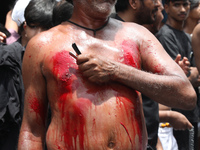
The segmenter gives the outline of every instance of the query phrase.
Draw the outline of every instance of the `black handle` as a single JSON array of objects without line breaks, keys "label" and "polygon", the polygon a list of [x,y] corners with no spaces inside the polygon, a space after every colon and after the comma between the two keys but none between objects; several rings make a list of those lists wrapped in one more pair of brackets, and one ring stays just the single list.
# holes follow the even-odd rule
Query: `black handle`
[{"label": "black handle", "polygon": [[75,51],[77,54],[78,55],[82,54],[81,53],[76,44],[77,43],[73,43],[72,46]]}]

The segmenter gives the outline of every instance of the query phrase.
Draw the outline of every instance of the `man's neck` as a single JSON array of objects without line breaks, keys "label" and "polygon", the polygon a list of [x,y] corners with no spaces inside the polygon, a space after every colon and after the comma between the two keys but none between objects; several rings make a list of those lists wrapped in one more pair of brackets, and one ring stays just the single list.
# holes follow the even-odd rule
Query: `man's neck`
[{"label": "man's neck", "polygon": [[176,21],[172,19],[168,18],[166,22],[166,24],[172,27],[177,30],[183,31],[184,21]]},{"label": "man's neck", "polygon": [[86,12],[80,10],[76,11],[74,9],[74,11],[71,18],[70,17],[70,21],[71,21],[82,26],[92,29],[97,29],[101,27],[108,21],[109,15],[108,13],[108,15],[102,14],[98,14],[92,15],[94,14],[89,15],[85,13]]}]

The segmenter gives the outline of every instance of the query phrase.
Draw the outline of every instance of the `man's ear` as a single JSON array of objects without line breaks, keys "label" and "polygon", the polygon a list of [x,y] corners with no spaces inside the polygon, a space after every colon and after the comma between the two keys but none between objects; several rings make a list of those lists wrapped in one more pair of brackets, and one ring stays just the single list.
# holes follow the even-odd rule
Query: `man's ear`
[{"label": "man's ear", "polygon": [[129,0],[129,3],[131,7],[135,10],[136,10],[139,2],[139,0]]}]

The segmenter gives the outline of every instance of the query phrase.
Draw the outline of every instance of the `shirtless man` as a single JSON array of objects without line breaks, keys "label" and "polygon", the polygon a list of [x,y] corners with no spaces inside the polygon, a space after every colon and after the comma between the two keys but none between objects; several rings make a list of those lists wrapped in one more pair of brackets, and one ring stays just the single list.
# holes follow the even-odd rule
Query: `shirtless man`
[{"label": "shirtless man", "polygon": [[192,36],[192,45],[195,58],[195,62],[198,70],[200,73],[200,58],[199,60],[200,56],[200,49],[199,51],[200,45],[200,41],[199,43],[200,37],[200,24],[196,25],[196,26],[193,31]]},{"label": "shirtless man", "polygon": [[[23,73],[25,89],[25,101],[24,116],[21,128],[18,146],[19,150],[26,149],[40,150],[44,148],[45,139],[48,150],[102,150],[106,149],[125,150],[145,150],[147,143],[146,129],[145,127],[140,95],[139,91],[158,102],[171,107],[175,107],[183,109],[193,109],[196,103],[196,94],[184,73],[173,60],[169,57],[155,37],[143,27],[133,23],[125,23],[112,19],[108,19],[116,0],[73,0],[74,10],[70,22],[65,22],[58,26],[42,33],[30,40],[26,50],[23,62]],[[72,43],[76,43],[82,54],[75,59],[69,52],[73,50]],[[46,128],[47,108],[49,103],[52,113],[51,122],[47,130]],[[96,32],[89,29],[98,29]]]}]

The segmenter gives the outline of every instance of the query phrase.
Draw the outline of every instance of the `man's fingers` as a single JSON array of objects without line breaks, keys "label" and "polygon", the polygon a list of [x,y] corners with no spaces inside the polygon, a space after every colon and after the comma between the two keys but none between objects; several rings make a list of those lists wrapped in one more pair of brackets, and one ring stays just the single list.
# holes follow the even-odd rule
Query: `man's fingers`
[{"label": "man's fingers", "polygon": [[184,63],[188,65],[190,65],[190,63],[187,57],[184,57],[183,60]]},{"label": "man's fingers", "polygon": [[81,54],[77,56],[77,64],[79,65],[88,61],[89,61],[90,57],[89,55],[85,54]]},{"label": "man's fingers", "polygon": [[4,42],[7,37],[6,36],[3,32],[0,32],[0,42]]},{"label": "man's fingers", "polygon": [[0,36],[4,38],[6,38],[6,35],[2,32],[0,32]]},{"label": "man's fingers", "polygon": [[89,70],[85,70],[83,73],[83,76],[88,78],[92,76],[93,76],[93,70],[91,69],[87,69]]},{"label": "man's fingers", "polygon": [[87,61],[85,62],[83,64],[83,61],[80,65],[79,63],[79,70],[83,71],[81,72],[91,69],[93,66],[94,68],[94,65]]},{"label": "man's fingers", "polygon": [[181,60],[181,55],[179,54],[178,54],[175,60],[176,64],[177,63]]},{"label": "man's fingers", "polygon": [[73,58],[77,59],[77,57],[74,53],[70,51],[69,53]]}]

